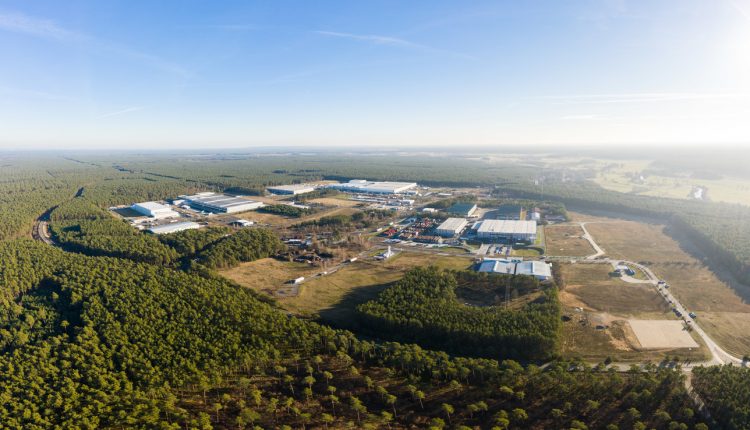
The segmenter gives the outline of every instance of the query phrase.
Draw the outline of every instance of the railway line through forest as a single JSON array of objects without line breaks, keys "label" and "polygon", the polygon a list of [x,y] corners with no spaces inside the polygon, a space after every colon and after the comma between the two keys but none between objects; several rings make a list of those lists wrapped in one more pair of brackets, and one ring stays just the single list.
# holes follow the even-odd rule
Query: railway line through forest
[{"label": "railway line through forest", "polygon": [[[51,246],[60,246],[54,240],[50,234],[49,229],[49,223],[51,219],[51,213],[60,205],[56,205],[49,208],[36,219],[32,227],[32,238]],[[81,197],[85,191],[85,187],[82,186],[77,189],[75,194],[68,200]]]}]

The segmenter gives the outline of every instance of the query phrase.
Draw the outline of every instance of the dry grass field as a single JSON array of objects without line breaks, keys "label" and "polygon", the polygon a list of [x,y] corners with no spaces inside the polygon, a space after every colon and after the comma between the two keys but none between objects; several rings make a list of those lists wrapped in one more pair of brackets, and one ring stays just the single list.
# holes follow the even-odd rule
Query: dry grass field
[{"label": "dry grass field", "polygon": [[633,317],[637,316],[659,314],[666,318],[670,317],[669,308],[653,286],[626,283],[619,278],[610,276],[611,266],[606,264],[593,264],[577,263],[579,264],[561,264],[561,272],[566,284],[563,292],[566,297],[571,296],[583,309],[605,312],[623,317]]},{"label": "dry grass field", "polygon": [[750,327],[750,313],[716,312],[701,312],[699,316],[701,327],[712,336],[712,338],[724,348],[728,352],[740,358],[746,355],[750,355],[748,327]]},{"label": "dry grass field", "polygon": [[298,218],[289,217],[257,211],[251,211],[227,215],[220,215],[214,216],[209,219],[212,223],[219,225],[224,224],[230,220],[241,218],[250,220],[262,225],[271,225],[281,228],[308,221],[316,220],[326,216],[341,215],[350,215],[356,213],[357,209],[349,207],[342,207],[338,208],[328,208],[310,215]]},{"label": "dry grass field", "polygon": [[[561,346],[562,357],[579,358],[589,361],[603,361],[608,357],[617,362],[640,362],[649,361],[656,362],[676,356],[696,361],[702,361],[711,358],[707,348],[700,338],[691,334],[692,339],[698,344],[699,348],[657,349],[645,349],[641,347],[637,337],[627,321],[622,319],[608,320],[607,315],[601,316],[595,314],[584,313],[572,315],[572,319],[563,323]],[[607,328],[602,330],[594,326],[600,322],[607,323]]]},{"label": "dry grass field", "polygon": [[347,319],[352,317],[354,309],[357,305],[373,298],[391,283],[401,278],[403,272],[399,270],[393,270],[383,265],[362,261],[358,261],[344,267],[332,274],[314,278],[302,284],[298,296],[281,299],[279,303],[289,311],[299,315],[312,316],[322,316],[326,319],[344,325]]},{"label": "dry grass field", "polygon": [[[662,225],[620,220],[609,219],[604,222],[587,224],[587,228],[596,241],[610,257],[643,262],[658,276],[670,284],[672,293],[690,310],[699,314],[699,325],[723,347],[740,356],[750,353],[750,306],[728,285],[720,280],[710,268],[686,252],[679,243],[666,234]],[[700,317],[705,313],[710,313],[711,318],[705,321]]]},{"label": "dry grass field", "polygon": [[602,360],[607,357],[620,361],[660,360],[667,356],[676,355],[684,358],[705,359],[708,355],[706,347],[691,350],[687,348],[651,350],[642,349],[628,322],[629,319],[674,320],[674,317],[653,286],[626,283],[619,278],[608,276],[612,266],[605,264],[578,263],[561,265],[561,272],[566,286],[560,293],[564,313],[570,320],[563,323],[562,354],[569,357],[580,357],[591,360]]},{"label": "dry grass field", "polygon": [[680,249],[679,244],[665,234],[663,225],[649,224],[624,220],[618,221],[610,219],[606,221],[590,222],[585,225],[587,229],[599,246],[605,250],[607,256],[617,259],[625,259],[646,263],[683,262],[691,258]]},{"label": "dry grass field", "polygon": [[286,282],[302,275],[308,279],[299,286],[299,294],[294,297],[277,298],[279,304],[291,312],[304,316],[319,317],[336,324],[345,325],[352,317],[355,306],[374,297],[385,287],[401,278],[406,271],[413,267],[433,265],[444,269],[467,269],[473,264],[472,258],[460,256],[442,256],[431,253],[422,253],[403,251],[386,261],[379,261],[364,259],[345,265],[333,273],[323,276],[317,276],[323,269],[310,267],[303,263],[295,263],[283,262],[269,258],[243,264],[235,268],[222,270],[221,274],[243,286],[271,295],[280,289],[289,288]]},{"label": "dry grass field", "polygon": [[549,225],[544,228],[546,244],[546,254],[553,256],[565,256],[580,257],[590,255],[595,253],[588,241],[582,238],[583,231],[579,225],[566,225]]},{"label": "dry grass field", "polygon": [[318,316],[327,321],[340,326],[345,326],[352,322],[355,306],[373,298],[387,286],[401,278],[405,272],[414,267],[432,265],[447,269],[465,269],[471,266],[472,258],[453,256],[441,256],[433,254],[402,251],[387,261],[361,260],[345,266],[335,273],[325,276],[317,277],[302,283],[299,296],[280,299],[279,303],[291,312],[308,316]]},{"label": "dry grass field", "polygon": [[360,202],[346,198],[326,197],[328,198],[320,198],[308,201],[311,203],[315,203],[320,204],[325,206],[340,207],[354,207],[363,204]]},{"label": "dry grass field", "polygon": [[313,268],[304,263],[285,262],[270,258],[266,258],[252,262],[243,263],[234,268],[221,270],[219,273],[223,276],[234,281],[243,286],[271,295],[279,288],[283,287],[287,281],[302,276],[309,277],[321,271],[319,268]]}]

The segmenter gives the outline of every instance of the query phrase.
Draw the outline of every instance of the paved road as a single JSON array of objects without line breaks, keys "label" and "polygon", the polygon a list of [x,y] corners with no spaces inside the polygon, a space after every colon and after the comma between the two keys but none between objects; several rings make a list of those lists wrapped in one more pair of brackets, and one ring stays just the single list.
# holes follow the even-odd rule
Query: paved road
[{"label": "paved road", "polygon": [[[610,263],[614,268],[621,262],[636,268],[645,273],[648,279],[644,280],[634,278],[625,274],[622,276],[622,280],[629,283],[650,284],[654,286],[667,303],[681,313],[686,324],[690,324],[695,332],[702,338],[711,353],[712,357],[710,361],[694,364],[684,369],[688,370],[697,365],[716,365],[724,364],[743,365],[743,361],[739,358],[733,356],[718,346],[714,340],[696,323],[696,319],[690,318],[688,309],[678,301],[671,293],[668,288],[659,287],[660,278],[656,276],[650,268],[636,262],[624,260],[614,260],[607,258],[600,258],[605,255],[605,250],[598,245],[585,227],[586,223],[582,222],[579,224],[584,232],[583,238],[586,238],[597,253],[584,257],[587,261],[595,260]],[[576,258],[571,258],[572,263],[581,259]]]}]

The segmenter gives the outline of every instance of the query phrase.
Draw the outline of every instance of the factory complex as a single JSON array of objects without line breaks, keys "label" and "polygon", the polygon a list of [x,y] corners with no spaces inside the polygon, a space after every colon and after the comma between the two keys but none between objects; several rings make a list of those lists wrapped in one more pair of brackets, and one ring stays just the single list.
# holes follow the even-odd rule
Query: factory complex
[{"label": "factory complex", "polygon": [[202,211],[213,213],[235,213],[253,210],[265,206],[262,202],[245,199],[240,197],[236,197],[223,194],[219,194],[211,192],[204,192],[193,195],[186,195],[180,196],[191,208]]},{"label": "factory complex", "polygon": [[532,276],[539,280],[548,280],[552,278],[551,268],[551,264],[541,261],[524,261],[520,259],[496,259],[486,258],[478,265],[477,272],[502,274],[523,275]]},{"label": "factory complex", "polygon": [[284,185],[266,187],[269,193],[280,195],[296,195],[303,194],[315,191],[317,187],[315,184],[293,184],[289,185]]},{"label": "factory complex", "polygon": [[474,215],[478,208],[476,204],[472,203],[457,203],[447,209],[447,212],[454,215],[465,217],[470,217]]},{"label": "factory complex", "polygon": [[409,194],[416,193],[417,183],[401,182],[379,182],[355,179],[345,183],[332,184],[326,185],[326,188],[334,189],[345,192],[361,193],[366,194]]},{"label": "factory complex", "polygon": [[151,201],[147,202],[137,203],[131,206],[131,209],[143,215],[156,219],[174,218],[179,217],[179,213],[173,210],[170,206],[155,202]]},{"label": "factory complex", "polygon": [[448,218],[435,229],[435,234],[442,237],[454,237],[458,235],[465,229],[468,224],[467,220],[463,218]]},{"label": "factory complex", "polygon": [[472,229],[476,230],[476,234],[479,239],[486,240],[490,240],[518,242],[535,242],[537,233],[537,225],[536,221],[522,220],[488,220],[486,219],[475,224]]}]

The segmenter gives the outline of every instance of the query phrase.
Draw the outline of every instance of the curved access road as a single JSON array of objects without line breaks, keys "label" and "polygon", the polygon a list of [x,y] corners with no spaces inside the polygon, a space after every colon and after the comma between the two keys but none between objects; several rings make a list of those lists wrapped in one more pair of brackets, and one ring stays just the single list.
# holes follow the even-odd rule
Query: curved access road
[{"label": "curved access road", "polygon": [[[646,284],[650,284],[654,286],[662,298],[672,307],[682,314],[682,318],[686,323],[691,325],[696,334],[698,334],[707,346],[713,358],[708,362],[700,363],[696,363],[687,367],[688,370],[694,366],[707,365],[720,365],[725,364],[740,365],[744,364],[743,360],[732,355],[724,350],[696,323],[696,319],[690,317],[689,313],[685,306],[680,303],[669,290],[667,285],[660,286],[660,278],[656,276],[650,268],[636,262],[624,260],[615,260],[608,258],[602,258],[605,254],[604,249],[599,246],[586,228],[586,222],[578,223],[584,232],[583,238],[587,240],[596,252],[581,259],[588,261],[595,260],[611,264],[615,268],[621,262],[640,270],[646,275],[648,279],[637,279],[625,274],[622,276],[622,280],[629,283]],[[578,258],[571,258],[572,262],[582,260]]]}]

